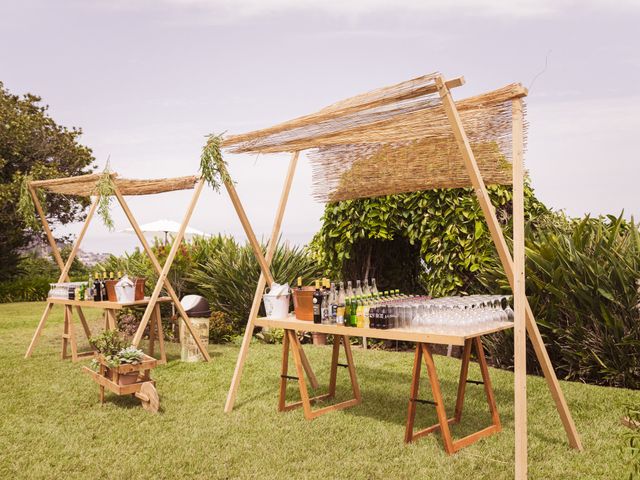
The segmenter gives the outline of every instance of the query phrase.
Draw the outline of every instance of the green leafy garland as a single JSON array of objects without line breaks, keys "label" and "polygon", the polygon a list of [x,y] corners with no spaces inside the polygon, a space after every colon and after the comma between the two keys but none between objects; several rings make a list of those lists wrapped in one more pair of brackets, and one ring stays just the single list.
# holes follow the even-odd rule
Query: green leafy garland
[{"label": "green leafy garland", "polygon": [[200,161],[200,173],[205,180],[215,191],[219,191],[220,187],[223,183],[232,182],[227,169],[227,165],[222,156],[221,147],[224,133],[218,135],[214,134],[207,135],[207,141],[202,150]]},{"label": "green leafy garland", "polygon": [[114,229],[114,223],[111,214],[111,205],[112,197],[115,193],[114,184],[109,162],[108,160],[102,175],[96,183],[93,194],[99,196],[98,213],[101,217],[105,226],[112,232]]},{"label": "green leafy garland", "polygon": [[[41,224],[36,216],[34,203],[29,191],[29,184],[33,179],[29,173],[23,176],[20,187],[17,209],[18,214],[24,223],[26,227],[32,230],[37,230],[41,228]],[[44,201],[44,194],[39,192],[41,203]]]}]

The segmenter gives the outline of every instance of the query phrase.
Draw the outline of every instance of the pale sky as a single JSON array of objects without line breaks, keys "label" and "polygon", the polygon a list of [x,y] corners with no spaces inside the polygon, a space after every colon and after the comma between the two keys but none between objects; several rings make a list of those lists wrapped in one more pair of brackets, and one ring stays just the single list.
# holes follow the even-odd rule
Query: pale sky
[{"label": "pale sky", "polygon": [[[525,161],[539,198],[548,205],[574,215],[625,212],[640,218],[637,188],[640,172],[636,137],[640,132],[640,57],[639,49],[640,2],[636,1],[428,0],[137,0],[108,0],[0,1],[0,78],[13,94],[30,92],[42,96],[56,122],[83,128],[82,142],[92,148],[101,168],[110,155],[113,170],[126,177],[151,178],[196,174],[205,134],[212,132],[242,133],[314,111],[342,98],[437,70],[449,77],[465,75],[467,84],[453,92],[456,100],[517,81],[530,88],[528,103],[529,142]],[[288,156],[228,156],[231,174],[258,236],[269,236]],[[318,228],[323,206],[310,199],[311,171],[304,157],[297,172],[283,228],[283,236],[297,243],[307,242]],[[190,225],[211,233],[224,232],[242,237],[241,226],[226,195],[205,191]],[[192,192],[133,198],[129,202],[141,223],[166,218],[180,221]],[[97,220],[85,238],[84,250],[120,253],[137,245],[134,235],[108,232]],[[116,206],[113,210],[117,231],[129,226]]]}]

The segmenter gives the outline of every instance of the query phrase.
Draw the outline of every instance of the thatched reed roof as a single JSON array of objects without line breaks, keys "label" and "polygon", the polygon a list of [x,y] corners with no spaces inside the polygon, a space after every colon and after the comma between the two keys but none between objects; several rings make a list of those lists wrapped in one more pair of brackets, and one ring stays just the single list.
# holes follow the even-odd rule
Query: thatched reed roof
[{"label": "thatched reed roof", "polygon": [[[114,182],[123,195],[146,195],[186,189],[192,189],[199,178],[198,176],[190,176],[171,178],[152,179],[148,180],[119,178],[114,172],[112,176]],[[39,180],[30,182],[30,186],[43,189],[52,192],[66,195],[89,196],[94,195],[97,181],[101,178],[102,174],[89,174],[80,176],[43,180]]]},{"label": "thatched reed roof", "polygon": [[[334,104],[319,111],[269,128],[225,138],[223,145],[231,153],[272,153],[311,149],[308,155],[311,160],[314,174],[314,197],[322,201],[332,201],[414,191],[435,188],[470,187],[470,182],[435,83],[438,72],[360,95]],[[520,84],[511,84],[500,89],[456,102],[462,121],[486,184],[511,184],[511,169],[512,99],[526,96],[526,90]],[[464,84],[462,77],[446,81],[449,89]]]}]

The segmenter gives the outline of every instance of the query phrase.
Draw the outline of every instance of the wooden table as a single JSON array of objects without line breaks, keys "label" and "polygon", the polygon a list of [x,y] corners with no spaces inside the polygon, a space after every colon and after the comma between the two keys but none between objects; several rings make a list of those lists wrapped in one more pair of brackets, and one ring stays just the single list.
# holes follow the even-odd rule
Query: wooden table
[{"label": "wooden table", "polygon": [[[501,430],[501,425],[481,341],[481,336],[512,328],[513,322],[493,322],[488,325],[469,327],[462,331],[452,328],[440,332],[432,331],[421,332],[404,329],[384,329],[358,328],[335,325],[316,324],[291,317],[281,319],[257,318],[255,326],[284,329],[283,350],[278,411],[286,411],[302,406],[306,418],[310,420],[328,412],[343,409],[361,403],[361,393],[357,380],[349,338],[353,336],[412,342],[416,343],[404,441],[408,443],[420,437],[439,430],[442,436],[446,453],[451,454],[478,440]],[[313,388],[318,388],[318,383],[297,336],[298,331],[330,334],[334,336],[328,393],[310,398],[308,392],[305,377],[305,372]],[[454,414],[451,418],[447,416],[430,344],[457,345],[463,347],[461,368]],[[491,425],[465,437],[453,440],[449,426],[461,421],[467,383],[483,385],[492,420]],[[336,404],[314,409],[311,403],[335,397],[337,370],[339,366],[347,368],[350,376],[353,398]],[[435,425],[416,432],[414,426],[417,403],[434,405],[438,420]],[[423,358],[427,368],[433,400],[418,399],[421,368]],[[299,402],[287,404],[285,399],[287,380],[297,380],[301,398]],[[482,376],[482,381],[467,379],[472,347],[474,347]],[[288,376],[289,349],[293,354],[297,376]],[[339,363],[340,345],[344,347],[346,363]]]},{"label": "wooden table", "polygon": [[[67,351],[70,346],[72,362],[77,362],[81,357],[92,356],[97,352],[93,350],[78,353],[77,341],[73,319],[73,308],[75,307],[86,337],[90,338],[91,332],[87,322],[82,312],[82,308],[99,308],[104,310],[104,330],[117,329],[116,312],[125,308],[139,306],[145,306],[151,301],[149,297],[133,302],[121,303],[108,301],[74,300],[49,297],[47,301],[48,307],[46,311],[47,317],[54,305],[64,305],[64,327],[62,337],[62,346],[61,359],[69,358]],[[158,304],[154,308],[149,331],[150,341],[149,354],[153,356],[155,344],[155,335],[158,337],[161,358],[159,363],[166,363],[166,356],[161,321],[160,308]],[[171,297],[160,297],[157,302],[171,302]]]}]

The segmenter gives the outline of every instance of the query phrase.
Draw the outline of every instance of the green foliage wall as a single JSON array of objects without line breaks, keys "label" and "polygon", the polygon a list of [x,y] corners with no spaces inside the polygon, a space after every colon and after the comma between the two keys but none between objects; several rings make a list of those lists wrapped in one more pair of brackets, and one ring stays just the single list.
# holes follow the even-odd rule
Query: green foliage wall
[{"label": "green foliage wall", "polygon": [[[487,228],[482,212],[472,189],[441,189],[366,199],[352,200],[328,204],[322,218],[322,228],[313,239],[312,246],[315,257],[332,277],[341,276],[348,279],[364,277],[365,273],[369,273],[369,277],[381,277],[385,272],[376,272],[376,264],[385,263],[384,256],[400,256],[402,245],[393,246],[389,244],[381,249],[377,258],[363,258],[361,252],[370,250],[371,242],[390,242],[401,238],[414,248],[422,265],[421,284],[429,294],[439,296],[457,292],[464,292],[476,285],[475,274],[495,257],[495,249]],[[491,186],[489,192],[500,221],[509,231],[511,212],[511,187]],[[525,190],[525,205],[528,221],[533,222],[549,211],[535,197],[531,188],[527,186]],[[389,282],[402,282],[403,272],[398,272]],[[357,257],[357,265],[352,265],[352,260]],[[411,263],[406,257],[402,262]]]}]

